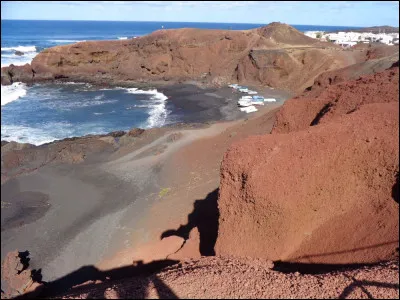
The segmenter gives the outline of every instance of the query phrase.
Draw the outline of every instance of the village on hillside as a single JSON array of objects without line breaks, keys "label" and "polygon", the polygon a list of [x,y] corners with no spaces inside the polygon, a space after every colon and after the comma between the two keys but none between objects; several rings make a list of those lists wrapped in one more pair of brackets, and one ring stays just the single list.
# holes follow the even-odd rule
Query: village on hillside
[{"label": "village on hillside", "polygon": [[342,32],[332,33],[317,31],[308,31],[304,35],[323,41],[329,41],[342,46],[346,48],[351,47],[357,44],[362,43],[382,43],[388,45],[399,45],[399,33],[383,33],[361,32]]}]

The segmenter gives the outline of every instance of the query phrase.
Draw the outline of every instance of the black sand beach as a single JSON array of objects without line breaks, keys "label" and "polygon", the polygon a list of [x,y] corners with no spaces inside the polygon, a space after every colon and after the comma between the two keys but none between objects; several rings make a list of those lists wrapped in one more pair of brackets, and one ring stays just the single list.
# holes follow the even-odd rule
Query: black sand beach
[{"label": "black sand beach", "polygon": [[[80,164],[67,164],[57,163],[39,167],[36,171],[10,179],[2,184],[2,214],[1,218],[2,228],[2,259],[10,250],[30,251],[30,266],[35,269],[41,269],[44,280],[53,280],[84,265],[95,264],[123,248],[132,246],[129,236],[134,233],[139,234],[146,240],[146,228],[136,227],[137,221],[153,202],[168,180],[159,177],[165,163],[174,152],[199,139],[217,135],[234,124],[228,121],[249,118],[253,115],[240,112],[237,106],[237,101],[242,95],[228,87],[218,88],[203,88],[190,84],[179,84],[167,86],[153,86],[169,97],[167,105],[173,105],[176,111],[180,111],[181,122],[162,129],[151,129],[145,139],[126,146],[114,142],[114,154],[110,156],[113,150],[89,156]],[[270,93],[263,96],[276,97],[278,102],[271,106],[276,107],[283,103],[287,95],[270,89]],[[270,109],[268,103],[260,109],[265,112]],[[47,148],[47,144],[38,148]]]},{"label": "black sand beach", "polygon": [[[178,84],[159,88],[168,97],[168,105],[174,106],[174,110],[178,111],[179,117],[183,123],[199,123],[221,121],[229,121],[247,117],[249,115],[240,111],[237,105],[237,101],[246,94],[240,92],[227,86],[219,88],[208,88],[210,87],[201,88],[192,84]],[[279,104],[283,104],[284,100],[290,97],[289,93],[268,88],[248,87],[258,92],[266,98],[275,98]],[[267,105],[256,107],[262,109],[269,104],[265,103]],[[169,117],[174,118],[173,114]]]}]

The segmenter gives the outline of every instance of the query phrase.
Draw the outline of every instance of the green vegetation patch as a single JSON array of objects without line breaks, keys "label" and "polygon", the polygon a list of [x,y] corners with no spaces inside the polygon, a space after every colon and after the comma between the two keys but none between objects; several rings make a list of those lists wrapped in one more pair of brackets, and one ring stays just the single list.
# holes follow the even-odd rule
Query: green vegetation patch
[{"label": "green vegetation patch", "polygon": [[165,196],[169,193],[171,189],[169,188],[164,188],[159,192],[159,196],[160,198]]}]

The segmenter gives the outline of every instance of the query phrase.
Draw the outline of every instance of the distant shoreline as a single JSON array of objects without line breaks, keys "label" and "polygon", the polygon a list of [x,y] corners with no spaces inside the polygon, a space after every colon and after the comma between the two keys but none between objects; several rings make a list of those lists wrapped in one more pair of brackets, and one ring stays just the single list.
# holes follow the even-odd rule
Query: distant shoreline
[{"label": "distant shoreline", "polygon": [[349,32],[368,33],[398,33],[399,31],[399,27],[385,26],[376,26],[372,27],[362,27],[358,29],[354,28],[355,29],[347,29],[331,31],[324,31],[327,33],[336,33],[340,31],[343,32]]},{"label": "distant shoreline", "polygon": [[[93,22],[98,23],[133,23],[138,24],[142,23],[149,24],[161,24],[156,28],[160,29],[163,24],[165,28],[163,29],[174,29],[187,27],[188,26],[170,27],[164,25],[167,25],[177,24],[210,25],[228,25],[228,28],[223,27],[217,28],[211,27],[206,29],[229,29],[229,26],[236,25],[239,27],[248,25],[252,28],[255,28],[264,26],[269,23],[241,23],[209,22],[188,22],[180,21],[182,22],[160,21],[130,21],[108,20],[37,20],[15,19],[3,19],[2,22],[57,22],[62,23],[69,22],[78,23],[80,22],[85,23],[89,23]],[[296,24],[288,24],[291,26],[302,32],[314,30],[321,30],[337,28],[338,30],[353,29],[361,29],[365,27],[359,26],[327,25]],[[232,28],[232,30],[244,30],[237,28],[239,29]],[[203,28],[195,26],[192,28]]]}]

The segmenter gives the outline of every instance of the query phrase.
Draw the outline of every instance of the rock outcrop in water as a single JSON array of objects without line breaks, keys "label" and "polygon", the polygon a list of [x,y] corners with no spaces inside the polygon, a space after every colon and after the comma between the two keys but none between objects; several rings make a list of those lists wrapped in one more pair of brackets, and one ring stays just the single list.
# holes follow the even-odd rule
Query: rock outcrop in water
[{"label": "rock outcrop in water", "polygon": [[223,255],[249,256],[278,260],[313,263],[348,263],[373,262],[388,259],[393,256],[398,246],[399,219],[398,200],[393,195],[399,170],[399,129],[398,66],[380,73],[330,86],[314,99],[293,99],[286,102],[278,114],[274,130],[275,134],[248,138],[232,146],[225,155],[221,168],[221,181],[219,203],[220,215],[216,254]]},{"label": "rock outcrop in water", "polygon": [[67,138],[38,146],[26,143],[8,142],[2,140],[1,151],[1,184],[13,177],[32,172],[48,164],[55,163],[59,163],[76,164],[84,161],[95,154],[106,156],[113,153],[119,146],[133,142],[143,131],[137,129],[137,135],[132,135],[123,131],[117,131],[102,135],[90,135],[82,137]]},{"label": "rock outcrop in water", "polygon": [[100,83],[132,81],[136,82],[161,81],[176,81],[193,80],[213,84],[224,84],[230,82],[267,85],[292,91],[302,90],[311,84],[316,76],[325,71],[348,65],[345,56],[350,55],[331,43],[321,42],[306,36],[292,27],[279,23],[272,23],[267,26],[251,30],[206,30],[185,28],[173,30],[160,30],[146,36],[130,40],[81,42],[69,45],[59,46],[46,49],[37,55],[33,60],[31,66],[2,68],[1,84],[9,84],[16,81],[23,81],[28,83],[59,79]]}]

